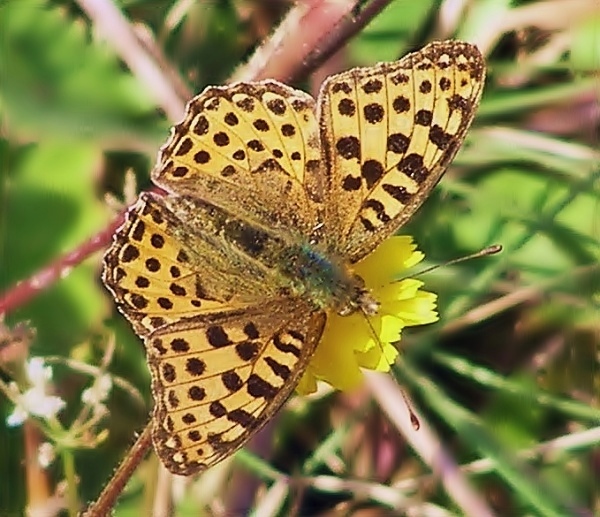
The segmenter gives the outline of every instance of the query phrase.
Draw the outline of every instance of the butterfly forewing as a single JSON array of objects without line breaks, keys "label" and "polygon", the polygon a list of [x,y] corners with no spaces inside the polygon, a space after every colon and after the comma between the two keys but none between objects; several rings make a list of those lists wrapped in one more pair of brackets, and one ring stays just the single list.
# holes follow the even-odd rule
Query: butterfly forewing
[{"label": "butterfly forewing", "polygon": [[476,46],[461,42],[447,41],[434,43],[394,63],[384,63],[368,68],[357,68],[329,78],[324,84],[318,101],[322,144],[330,182],[330,189],[325,226],[331,247],[351,262],[355,262],[369,253],[384,239],[395,232],[418,208],[438,181],[461,145],[479,102],[484,80],[484,61]]},{"label": "butterfly forewing", "polygon": [[[257,264],[242,253],[237,253],[221,234],[220,220],[215,220],[215,208],[209,209],[198,203],[178,198],[166,199],[144,192],[127,213],[125,222],[115,234],[113,243],[104,258],[103,279],[115,297],[119,310],[129,319],[137,333],[142,337],[162,326],[199,314],[242,309],[249,304],[275,295],[277,291],[273,286],[272,270]],[[187,211],[193,210],[194,218],[188,216],[185,224],[174,212],[176,208],[181,216],[187,216]],[[202,233],[192,231],[192,225],[202,226]],[[181,228],[186,225],[189,230],[181,232]]]},{"label": "butterfly forewing", "polygon": [[238,83],[224,87],[210,87],[189,102],[184,120],[173,128],[170,139],[161,150],[158,163],[152,175],[154,181],[167,190],[207,200],[213,204],[270,228],[295,228],[306,233],[318,222],[324,187],[321,183],[324,179],[313,99],[305,93],[273,81],[265,81],[260,83]]}]

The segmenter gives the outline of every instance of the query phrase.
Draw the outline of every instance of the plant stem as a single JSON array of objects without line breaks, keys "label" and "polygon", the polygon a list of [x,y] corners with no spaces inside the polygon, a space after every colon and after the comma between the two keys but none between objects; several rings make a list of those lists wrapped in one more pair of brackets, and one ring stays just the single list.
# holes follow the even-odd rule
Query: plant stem
[{"label": "plant stem", "polygon": [[112,509],[127,483],[147,453],[152,448],[151,433],[152,422],[149,422],[135,442],[109,481],[96,501],[90,504],[86,511],[81,514],[82,517],[102,517],[111,514]]},{"label": "plant stem", "polygon": [[69,449],[64,449],[61,453],[66,482],[67,490],[66,496],[68,511],[70,517],[76,517],[78,514],[77,478],[75,468],[73,452]]}]

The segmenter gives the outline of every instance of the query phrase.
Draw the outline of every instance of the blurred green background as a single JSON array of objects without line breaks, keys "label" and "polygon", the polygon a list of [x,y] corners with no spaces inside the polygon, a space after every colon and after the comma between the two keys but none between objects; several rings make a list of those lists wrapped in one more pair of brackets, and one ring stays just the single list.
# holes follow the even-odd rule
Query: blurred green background
[{"label": "blurred green background", "polygon": [[[313,76],[296,85],[315,93],[319,77],[354,66],[396,59],[434,39],[457,37],[478,43],[488,60],[488,80],[482,104],[464,147],[439,186],[402,233],[414,235],[429,264],[439,264],[495,243],[505,247],[500,255],[444,267],[424,276],[427,290],[438,293],[441,322],[405,335],[401,362],[393,372],[459,465],[486,457],[492,465],[468,475],[478,493],[498,515],[600,515],[600,139],[600,11],[595,0],[420,2],[395,0]],[[154,0],[86,1],[0,0],[0,293],[4,293],[103,230],[116,218],[115,203],[106,204],[107,193],[125,203],[126,173],[133,170],[137,191],[150,187],[149,171],[172,122],[156,97],[157,84],[147,84],[123,60],[123,40],[104,36],[97,23],[108,5],[117,8],[138,35],[153,39],[148,51],[178,91],[200,92],[206,84],[222,84],[266,41],[294,4],[275,0]],[[268,463],[282,473],[305,477],[302,490],[290,486],[273,496],[276,472],[250,456],[177,489],[174,515],[208,515],[222,504],[227,515],[248,514],[252,507],[257,515],[400,515],[407,511],[440,510],[439,515],[462,515],[466,511],[441,486],[437,477],[411,452],[366,388],[359,393],[326,395],[294,402],[277,418]],[[69,407],[60,417],[65,428],[77,414],[81,390],[90,384],[90,377],[63,359],[99,366],[110,343],[116,347],[108,370],[138,390],[146,404],[117,386],[111,393],[108,416],[92,432],[109,431],[98,446],[73,450],[80,501],[94,499],[146,419],[152,403],[142,344],[115,309],[99,278],[101,254],[97,252],[82,260],[64,278],[7,312],[0,344],[11,343],[10,328],[27,321],[34,330],[29,356],[54,356],[54,383]],[[32,500],[32,486],[26,480],[24,428],[4,425],[14,406],[4,396],[0,401],[0,516],[22,515]],[[150,460],[133,479],[115,515],[149,515],[156,489],[157,460]],[[396,506],[376,491],[407,479],[417,480]],[[295,4],[324,19],[345,2],[313,0]],[[65,464],[58,461],[42,473],[51,494],[65,475]],[[235,488],[251,486],[249,479],[260,480],[241,510]],[[338,477],[340,485],[326,490],[311,481],[316,474]],[[529,461],[518,454],[548,442],[543,454]],[[348,480],[360,480],[373,490],[358,492]],[[359,16],[371,4],[365,1],[347,16]],[[0,363],[5,383],[11,380],[11,368]],[[265,500],[277,503],[265,514]]]}]

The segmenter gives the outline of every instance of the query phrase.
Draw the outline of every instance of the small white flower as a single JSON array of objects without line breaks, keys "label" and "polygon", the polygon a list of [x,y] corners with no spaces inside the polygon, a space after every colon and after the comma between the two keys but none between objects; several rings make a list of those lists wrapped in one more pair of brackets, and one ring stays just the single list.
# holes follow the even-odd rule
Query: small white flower
[{"label": "small white flower", "polygon": [[52,444],[48,442],[43,442],[38,448],[38,461],[39,465],[43,468],[48,468],[55,458],[55,450]]},{"label": "small white flower", "polygon": [[46,395],[45,392],[37,388],[31,388],[21,395],[17,396],[16,406],[12,414],[7,417],[7,426],[17,426],[23,423],[29,415],[40,417],[47,419],[54,417],[67,405],[60,397]]},{"label": "small white flower", "polygon": [[28,414],[26,410],[21,406],[17,405],[11,414],[7,417],[6,422],[7,426],[11,427],[15,427],[21,425],[27,418]]},{"label": "small white flower", "polygon": [[92,386],[83,391],[82,394],[81,399],[84,404],[94,406],[98,406],[107,399],[113,385],[111,377],[109,374],[105,374],[96,378]]},{"label": "small white flower", "polygon": [[36,387],[45,388],[46,384],[52,379],[52,369],[50,366],[46,366],[42,357],[33,357],[28,360],[26,364],[26,373],[30,383],[31,383],[32,387]]},{"label": "small white flower", "polygon": [[31,415],[48,419],[54,417],[65,407],[66,403],[59,397],[48,395],[46,391],[48,387],[48,382],[52,377],[52,370],[50,366],[46,366],[42,358],[31,358],[26,365],[26,373],[31,386],[25,392],[21,393],[16,383],[11,383],[9,387],[16,405],[14,411],[6,418],[7,425],[12,427],[20,425]]}]

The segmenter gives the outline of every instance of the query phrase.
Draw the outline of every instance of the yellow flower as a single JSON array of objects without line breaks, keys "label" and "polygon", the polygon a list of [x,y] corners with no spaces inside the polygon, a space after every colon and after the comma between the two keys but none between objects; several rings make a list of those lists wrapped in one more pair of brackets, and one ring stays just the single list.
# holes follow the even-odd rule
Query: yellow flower
[{"label": "yellow flower", "polygon": [[439,319],[435,310],[437,295],[420,289],[424,283],[413,278],[397,281],[403,272],[421,261],[424,255],[416,250],[416,246],[410,236],[390,237],[372,253],[355,265],[355,272],[362,277],[373,296],[380,304],[378,314],[368,317],[359,311],[344,317],[330,311],[322,338],[296,390],[300,395],[315,392],[317,380],[322,380],[341,390],[349,390],[359,385],[362,380],[361,368],[387,372],[397,357],[398,351],[393,343],[399,342],[403,327],[431,323]]}]

